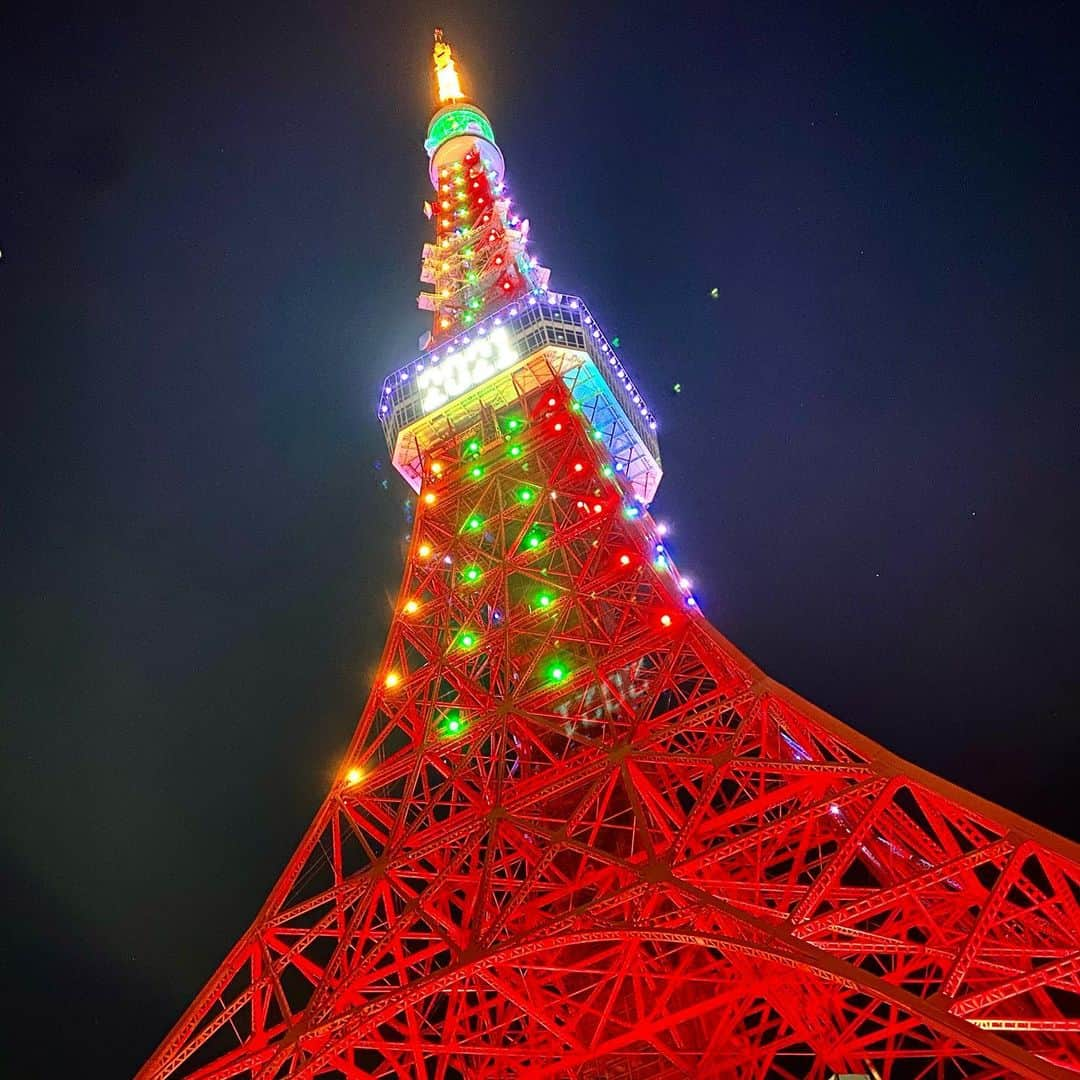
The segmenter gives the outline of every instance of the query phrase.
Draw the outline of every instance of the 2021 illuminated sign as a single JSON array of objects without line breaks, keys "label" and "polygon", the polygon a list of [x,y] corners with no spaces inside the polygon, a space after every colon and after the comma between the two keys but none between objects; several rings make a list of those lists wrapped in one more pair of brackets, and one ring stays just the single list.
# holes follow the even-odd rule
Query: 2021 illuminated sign
[{"label": "2021 illuminated sign", "polygon": [[480,337],[456,354],[447,355],[439,364],[428,367],[416,377],[421,396],[421,407],[424,414],[439,407],[514,363],[519,358],[511,344],[510,337],[505,327],[498,327],[484,337]]}]

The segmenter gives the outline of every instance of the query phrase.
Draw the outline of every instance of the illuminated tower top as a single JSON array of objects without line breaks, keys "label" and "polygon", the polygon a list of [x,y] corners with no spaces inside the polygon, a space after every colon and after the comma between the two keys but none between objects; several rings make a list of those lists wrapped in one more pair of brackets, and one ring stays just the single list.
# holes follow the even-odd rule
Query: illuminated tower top
[{"label": "illuminated tower top", "polygon": [[505,184],[506,165],[488,116],[468,97],[451,46],[437,28],[432,49],[437,101],[424,144],[434,194],[423,210],[435,229],[435,239],[423,246],[420,279],[433,288],[417,297],[420,309],[432,312],[432,328],[420,337],[421,356],[393,373],[385,382],[379,412],[396,468],[416,491],[420,488],[425,455],[454,436],[480,437],[484,443],[497,428],[496,415],[512,407],[534,387],[561,377],[634,493],[645,505],[652,499],[661,476],[655,419],[618,355],[581,299],[548,290],[549,271],[529,251],[529,222],[515,210]]}]

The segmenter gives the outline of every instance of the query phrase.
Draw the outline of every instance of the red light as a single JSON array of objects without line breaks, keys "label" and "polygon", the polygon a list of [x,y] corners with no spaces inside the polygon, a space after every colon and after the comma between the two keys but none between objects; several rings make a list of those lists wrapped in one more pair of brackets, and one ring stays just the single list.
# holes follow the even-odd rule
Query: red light
[{"label": "red light", "polygon": [[660,619],[661,625],[665,627],[670,627],[672,624],[672,617],[668,614],[663,614]]},{"label": "red light", "polygon": [[554,426],[554,430],[557,432],[561,432],[562,428],[562,424],[557,422]]},{"label": "red light", "polygon": [[579,472],[583,471],[584,466],[579,462],[574,464],[574,471]]},{"label": "red light", "polygon": [[620,555],[619,561],[620,565],[624,566],[624,567],[629,565],[631,561],[630,556],[626,554]]},{"label": "red light", "polygon": [[547,402],[548,406],[555,406],[556,404],[556,399],[552,397],[553,398],[549,398]]},{"label": "red light", "polygon": [[593,508],[595,513],[600,513],[603,509],[601,504],[595,504]]},{"label": "red light", "polygon": [[510,282],[504,282],[502,286],[504,290],[510,290],[511,286]]}]

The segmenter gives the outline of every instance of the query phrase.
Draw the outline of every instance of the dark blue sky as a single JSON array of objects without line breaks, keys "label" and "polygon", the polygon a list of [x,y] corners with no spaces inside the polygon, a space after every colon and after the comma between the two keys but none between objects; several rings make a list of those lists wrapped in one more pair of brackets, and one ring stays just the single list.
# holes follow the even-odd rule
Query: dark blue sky
[{"label": "dark blue sky", "polygon": [[1068,4],[1039,4],[1022,11],[861,4],[811,12],[801,5],[558,4],[364,5],[134,6],[110,17],[45,8],[6,27],[3,108],[10,116],[0,188],[0,335],[5,362],[3,855],[10,899],[5,1057],[17,1076],[128,1075],[148,1053],[254,914],[322,796],[365,697],[399,576],[406,487],[390,473],[373,409],[382,375],[410,358],[425,320],[414,308],[427,186],[421,143],[430,108],[427,64],[431,25],[442,22],[507,157],[509,182],[555,287],[587,297],[658,413],[666,474],[655,506],[712,622],[772,675],[911,760],[1069,835],[1080,834],[1076,740],[1077,557],[1077,38]]}]

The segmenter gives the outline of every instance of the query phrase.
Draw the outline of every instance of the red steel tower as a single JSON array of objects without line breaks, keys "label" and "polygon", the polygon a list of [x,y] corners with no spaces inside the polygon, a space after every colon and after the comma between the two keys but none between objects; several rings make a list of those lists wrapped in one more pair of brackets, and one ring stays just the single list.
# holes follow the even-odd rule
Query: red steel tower
[{"label": "red steel tower", "polygon": [[419,497],[401,588],[376,682],[329,795],[254,922],[140,1073],[142,1078],[423,1077],[821,1077],[850,1073],[873,1078],[1066,1076],[1080,1069],[1080,848],[899,759],[773,681],[707,624],[647,510],[661,476],[654,417],[583,300],[551,291],[504,186],[504,163],[487,116],[463,97],[450,48],[436,31],[435,62],[440,104],[427,133],[435,240],[423,249],[424,306],[435,319],[418,358],[387,378],[378,412],[397,468]]}]

